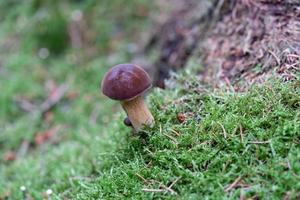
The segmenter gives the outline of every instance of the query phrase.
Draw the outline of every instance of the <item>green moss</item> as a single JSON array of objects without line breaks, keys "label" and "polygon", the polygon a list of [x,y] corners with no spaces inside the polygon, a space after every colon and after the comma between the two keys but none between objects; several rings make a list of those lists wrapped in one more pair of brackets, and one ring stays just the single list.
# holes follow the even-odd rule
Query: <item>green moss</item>
[{"label": "green moss", "polygon": [[[275,79],[260,87],[253,87],[250,91],[243,94],[233,94],[220,91],[216,92],[208,91],[204,93],[190,90],[179,86],[176,90],[162,91],[158,89],[151,94],[152,109],[157,123],[154,129],[149,129],[141,136],[131,137],[108,154],[99,158],[100,177],[94,179],[90,182],[83,182],[87,186],[73,193],[72,197],[79,199],[100,197],[105,199],[110,198],[132,198],[136,199],[155,198],[171,199],[175,197],[171,192],[143,192],[142,188],[155,189],[162,189],[161,184],[168,186],[174,181],[179,178],[172,188],[181,199],[218,199],[222,198],[237,199],[241,194],[248,198],[255,196],[262,198],[281,199],[286,195],[293,197],[297,196],[300,188],[299,182],[300,168],[299,158],[300,154],[299,143],[300,117],[300,99],[299,80],[291,83],[281,83]],[[240,176],[239,186],[225,192],[226,187],[235,181]],[[176,118],[179,112],[187,114],[185,122],[179,123]],[[198,82],[193,82],[192,85],[197,86]],[[184,96],[178,95],[185,92]]]}]

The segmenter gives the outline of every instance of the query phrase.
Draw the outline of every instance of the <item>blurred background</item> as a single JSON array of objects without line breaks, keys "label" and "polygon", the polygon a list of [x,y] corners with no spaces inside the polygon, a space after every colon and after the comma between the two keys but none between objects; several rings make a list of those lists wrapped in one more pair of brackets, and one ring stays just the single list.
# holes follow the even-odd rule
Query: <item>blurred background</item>
[{"label": "blurred background", "polygon": [[77,181],[76,177],[93,174],[97,156],[105,146],[100,143],[104,134],[109,134],[107,124],[113,120],[119,119],[120,131],[125,129],[121,119],[125,116],[123,112],[116,112],[119,108],[118,103],[109,100],[100,93],[99,85],[103,75],[109,67],[122,62],[131,62],[133,53],[136,53],[151,31],[151,22],[150,17],[155,9],[154,2],[146,0],[53,0],[49,1],[39,0],[0,0],[0,7],[0,152],[0,199],[8,197],[15,199],[21,198],[23,194],[19,187],[25,186],[29,196],[40,198],[47,191],[64,192],[69,194],[68,188]]}]

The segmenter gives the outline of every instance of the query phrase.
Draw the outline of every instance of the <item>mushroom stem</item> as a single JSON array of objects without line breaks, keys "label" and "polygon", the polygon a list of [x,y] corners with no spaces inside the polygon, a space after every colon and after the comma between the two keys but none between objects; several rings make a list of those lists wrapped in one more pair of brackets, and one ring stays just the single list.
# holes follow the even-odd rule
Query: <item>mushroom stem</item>
[{"label": "mushroom stem", "polygon": [[131,100],[127,101],[121,101],[121,104],[126,113],[134,128],[137,132],[141,130],[142,129],[144,125],[151,126],[154,124],[154,119],[151,113],[146,105],[143,100],[142,96],[137,96],[137,97]]}]

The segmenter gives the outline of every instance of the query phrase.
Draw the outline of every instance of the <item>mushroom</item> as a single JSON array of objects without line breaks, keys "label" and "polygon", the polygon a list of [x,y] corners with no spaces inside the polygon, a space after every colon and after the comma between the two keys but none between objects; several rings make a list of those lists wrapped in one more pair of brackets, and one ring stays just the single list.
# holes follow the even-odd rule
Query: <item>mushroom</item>
[{"label": "mushroom", "polygon": [[142,68],[134,64],[119,64],[110,69],[105,75],[101,83],[101,87],[103,94],[112,99],[120,101],[123,108],[127,114],[128,118],[136,132],[140,131],[145,125],[150,126],[154,125],[154,119],[151,113],[148,108],[144,102],[142,95],[152,86],[150,77]]}]

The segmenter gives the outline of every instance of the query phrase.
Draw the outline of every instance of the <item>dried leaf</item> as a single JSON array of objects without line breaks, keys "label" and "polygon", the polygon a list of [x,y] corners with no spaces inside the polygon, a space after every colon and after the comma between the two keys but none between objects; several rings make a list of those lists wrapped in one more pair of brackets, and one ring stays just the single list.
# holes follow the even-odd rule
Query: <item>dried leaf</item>
[{"label": "dried leaf", "polygon": [[3,160],[7,162],[10,161],[14,161],[16,158],[16,153],[12,151],[8,151],[4,153]]},{"label": "dried leaf", "polygon": [[41,145],[48,141],[49,140],[54,136],[61,130],[61,126],[57,126],[53,128],[42,132],[37,133],[35,136],[35,144],[37,145]]}]

